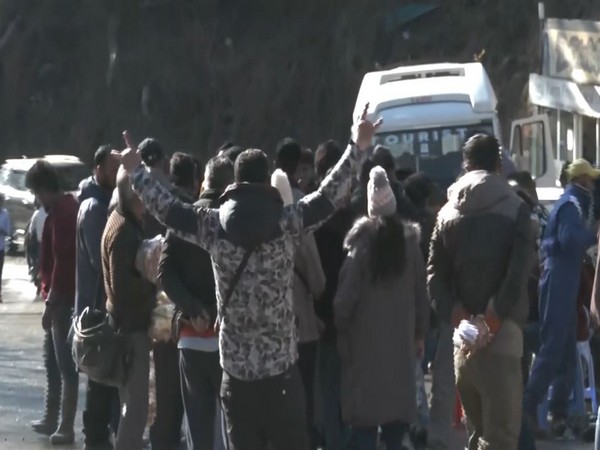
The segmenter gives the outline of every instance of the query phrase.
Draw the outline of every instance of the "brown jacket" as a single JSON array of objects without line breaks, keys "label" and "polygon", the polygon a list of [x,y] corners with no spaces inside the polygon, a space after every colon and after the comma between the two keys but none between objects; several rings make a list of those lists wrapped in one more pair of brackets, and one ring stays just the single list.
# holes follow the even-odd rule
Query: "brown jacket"
[{"label": "brown jacket", "polygon": [[367,218],[357,221],[347,240],[350,245],[349,253],[341,271],[337,293],[334,302],[335,321],[338,332],[338,348],[340,353],[342,378],[341,384],[342,412],[344,422],[356,426],[375,426],[397,421],[412,423],[416,417],[415,338],[423,338],[427,329],[429,314],[425,266],[419,243],[419,234],[416,226],[406,225],[406,268],[400,276],[381,282],[374,282],[371,275],[369,249],[373,234]]},{"label": "brown jacket", "polygon": [[153,285],[142,277],[135,268],[135,260],[138,249],[143,239],[142,228],[134,219],[122,214],[118,208],[109,216],[102,240],[102,261],[107,301],[107,311],[111,314],[117,325],[124,332],[146,331],[149,327],[153,308],[155,304],[155,289]]}]

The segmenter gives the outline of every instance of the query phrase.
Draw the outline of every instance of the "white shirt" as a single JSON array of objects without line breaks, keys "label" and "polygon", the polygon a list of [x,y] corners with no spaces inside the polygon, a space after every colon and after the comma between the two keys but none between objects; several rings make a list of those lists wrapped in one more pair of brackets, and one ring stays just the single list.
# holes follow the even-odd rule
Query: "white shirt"
[{"label": "white shirt", "polygon": [[38,208],[34,213],[32,217],[31,224],[32,229],[31,231],[35,233],[38,243],[41,243],[42,239],[43,230],[45,221],[47,217],[47,214],[44,208]]}]

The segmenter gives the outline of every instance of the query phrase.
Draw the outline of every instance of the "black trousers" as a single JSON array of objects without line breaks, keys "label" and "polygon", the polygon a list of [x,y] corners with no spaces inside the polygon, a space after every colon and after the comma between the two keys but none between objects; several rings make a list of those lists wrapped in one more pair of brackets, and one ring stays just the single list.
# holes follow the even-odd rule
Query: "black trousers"
[{"label": "black trousers", "polygon": [[222,440],[222,436],[215,436],[215,420],[222,420],[216,414],[217,410],[216,405],[218,401],[222,377],[222,370],[220,366],[218,351],[212,352],[205,352],[186,349],[180,349],[180,367],[182,394],[187,425],[186,430],[189,450],[214,450],[215,439]]},{"label": "black trousers", "polygon": [[316,368],[318,345],[318,340],[317,341],[302,343],[298,344],[299,357],[298,364],[305,393],[306,413],[310,447],[311,450],[316,450],[318,446],[318,442],[317,433],[314,421],[314,415],[315,411],[314,402],[314,389],[316,373]]},{"label": "black trousers", "polygon": [[181,393],[179,366],[179,354],[176,344],[172,342],[166,343],[156,343],[153,347],[156,387],[156,413],[154,421],[150,429],[150,439],[153,450],[169,450],[180,447],[183,415],[183,405]]},{"label": "black trousers", "polygon": [[268,441],[275,450],[308,450],[309,446],[306,417],[305,396],[300,374],[297,365],[280,375],[255,381],[245,381],[237,379],[224,372],[221,390],[221,396],[226,422],[230,450],[263,450]]},{"label": "black trousers", "polygon": [[98,445],[107,443],[112,432],[116,434],[118,425],[120,407],[119,406],[119,397],[117,388],[104,385],[88,379],[85,409],[83,413],[83,430],[86,445]]}]

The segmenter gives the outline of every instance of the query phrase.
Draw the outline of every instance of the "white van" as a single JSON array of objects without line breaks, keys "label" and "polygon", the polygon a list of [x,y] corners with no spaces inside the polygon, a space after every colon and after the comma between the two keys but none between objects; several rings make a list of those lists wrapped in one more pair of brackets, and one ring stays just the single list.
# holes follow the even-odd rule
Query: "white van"
[{"label": "white van", "polygon": [[479,132],[493,135],[501,140],[501,131],[496,110],[497,101],[493,88],[485,70],[480,63],[457,64],[445,63],[439,64],[399,67],[394,69],[365,74],[358,96],[353,117],[357,119],[368,101],[370,105],[368,113],[370,118],[382,117],[384,121],[376,136],[375,141],[391,150],[400,168],[409,168],[426,173],[444,189],[453,183],[460,174],[462,159],[461,149],[466,139]]}]

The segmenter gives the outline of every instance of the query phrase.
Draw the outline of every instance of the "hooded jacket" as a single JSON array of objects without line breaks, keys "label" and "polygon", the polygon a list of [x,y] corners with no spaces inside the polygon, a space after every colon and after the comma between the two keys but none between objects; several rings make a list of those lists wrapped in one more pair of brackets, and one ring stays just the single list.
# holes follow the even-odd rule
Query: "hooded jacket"
[{"label": "hooded jacket", "polygon": [[[239,184],[231,186],[225,192],[219,209],[200,208],[182,203],[158,182],[141,166],[132,175],[134,189],[143,200],[148,210],[178,236],[202,247],[210,253],[215,276],[220,324],[220,352],[222,368],[233,377],[244,380],[257,380],[282,374],[293,366],[298,359],[297,346],[298,338],[293,307],[294,254],[300,242],[302,233],[313,231],[348,200],[353,177],[359,165],[360,151],[351,145],[338,163],[316,192],[302,199],[297,205],[283,206],[280,193],[269,185]],[[233,277],[244,255],[250,249],[254,250],[225,308],[223,302]]]},{"label": "hooded jacket", "polygon": [[462,306],[469,315],[485,314],[489,305],[501,320],[509,318],[520,324],[526,320],[528,308],[527,295],[527,282],[534,254],[533,238],[528,207],[514,192],[502,176],[484,171],[472,171],[460,178],[448,191],[448,203],[441,209],[432,237],[428,267],[428,285],[430,296],[440,320],[450,322],[453,308],[458,305]]},{"label": "hooded jacket", "polygon": [[96,308],[103,309],[105,305],[105,297],[102,276],[101,245],[102,236],[106,224],[108,209],[112,193],[104,189],[96,182],[95,178],[91,176],[80,183],[78,196],[79,208],[77,216],[76,243],[76,279],[75,312],[78,316],[86,307],[90,307],[96,303]]}]

